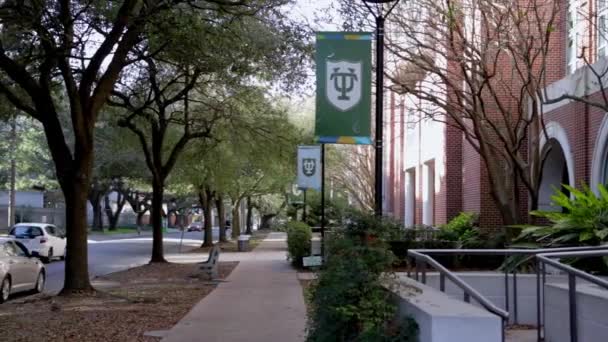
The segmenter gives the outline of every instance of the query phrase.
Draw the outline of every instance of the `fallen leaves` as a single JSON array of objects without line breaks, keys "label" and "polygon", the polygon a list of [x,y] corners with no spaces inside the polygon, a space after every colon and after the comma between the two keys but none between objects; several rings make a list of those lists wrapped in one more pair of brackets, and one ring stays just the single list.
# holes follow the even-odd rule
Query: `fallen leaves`
[{"label": "fallen leaves", "polygon": [[[0,328],[2,341],[84,341],[88,342],[105,341],[140,341],[144,342],[158,341],[158,338],[143,336],[146,331],[170,329],[199,301],[212,291],[216,285],[198,276],[196,265],[167,263],[145,265],[98,278],[99,281],[113,286],[91,294],[51,297],[42,295],[12,300],[0,306]],[[225,279],[239,262],[220,262],[219,267],[220,278]]]}]

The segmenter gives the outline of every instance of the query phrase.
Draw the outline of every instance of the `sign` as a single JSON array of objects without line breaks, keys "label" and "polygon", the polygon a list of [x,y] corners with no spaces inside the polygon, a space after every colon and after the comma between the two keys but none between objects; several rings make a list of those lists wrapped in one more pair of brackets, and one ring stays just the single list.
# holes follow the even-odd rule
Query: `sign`
[{"label": "sign", "polygon": [[325,32],[318,32],[316,38],[316,78],[317,82],[315,134],[317,142],[322,143],[355,144],[371,144],[370,134],[371,92],[371,33]]},{"label": "sign", "polygon": [[297,184],[300,189],[311,189],[320,190],[321,186],[321,146],[298,146],[297,179]]},{"label": "sign", "polygon": [[307,257],[303,257],[302,259],[303,265],[304,267],[308,267],[321,266],[322,264],[322,257],[320,256],[311,256]]}]

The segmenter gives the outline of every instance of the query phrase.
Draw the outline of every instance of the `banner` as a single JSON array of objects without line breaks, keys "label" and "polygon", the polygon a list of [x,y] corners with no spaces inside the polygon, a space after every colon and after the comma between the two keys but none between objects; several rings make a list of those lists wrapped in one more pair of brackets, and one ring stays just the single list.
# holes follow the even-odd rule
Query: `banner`
[{"label": "banner", "polygon": [[319,32],[316,36],[316,116],[315,131],[316,141],[320,143],[355,144],[371,144],[370,133],[371,101],[371,33],[325,32]]},{"label": "banner", "polygon": [[297,167],[297,184],[300,189],[310,189],[321,190],[321,170],[322,166],[321,161],[321,146],[298,146]]}]

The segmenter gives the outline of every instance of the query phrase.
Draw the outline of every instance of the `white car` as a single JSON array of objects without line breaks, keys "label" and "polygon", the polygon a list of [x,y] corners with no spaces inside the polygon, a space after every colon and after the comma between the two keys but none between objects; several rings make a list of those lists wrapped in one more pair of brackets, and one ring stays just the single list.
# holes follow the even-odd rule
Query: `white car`
[{"label": "white car", "polygon": [[53,225],[44,223],[18,223],[10,230],[9,235],[16,240],[22,243],[28,250],[31,255],[38,256],[45,262],[49,262],[54,258],[58,257],[64,260],[66,253],[66,238],[62,231]]},{"label": "white car", "polygon": [[42,292],[45,284],[45,268],[41,261],[31,256],[23,244],[19,242],[4,238],[0,238],[0,304],[8,300],[9,296],[14,293],[32,290],[37,293]]}]

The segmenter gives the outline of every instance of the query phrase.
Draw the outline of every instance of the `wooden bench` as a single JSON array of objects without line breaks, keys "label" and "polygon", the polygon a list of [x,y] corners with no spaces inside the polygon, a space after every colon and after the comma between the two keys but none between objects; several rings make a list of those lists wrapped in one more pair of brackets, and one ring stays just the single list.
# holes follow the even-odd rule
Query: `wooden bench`
[{"label": "wooden bench", "polygon": [[215,279],[219,277],[219,262],[220,248],[218,245],[214,245],[210,251],[209,256],[207,261],[199,263],[200,267],[200,270],[207,274],[210,279]]}]

